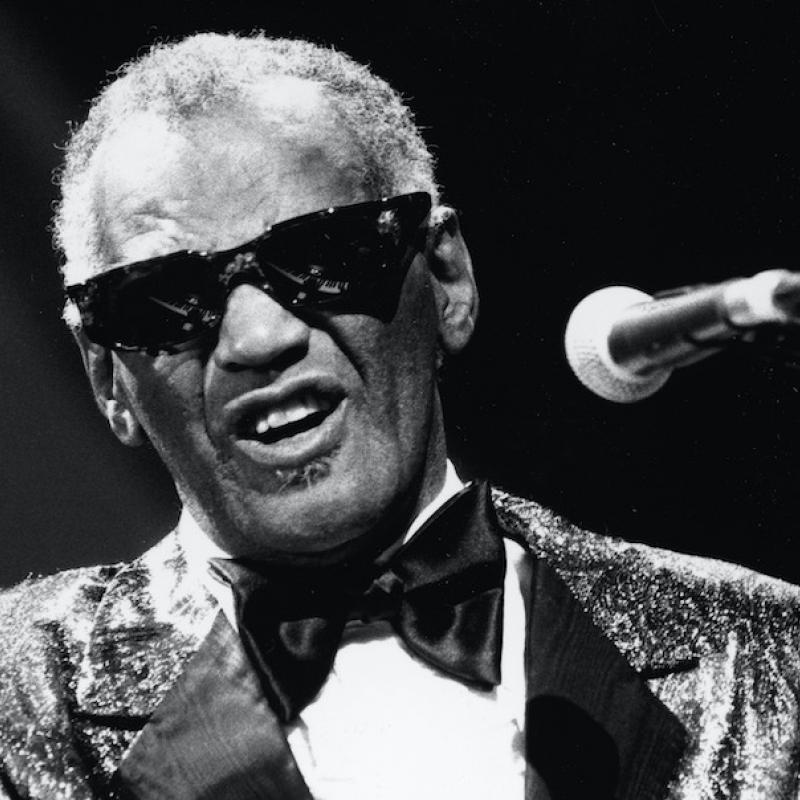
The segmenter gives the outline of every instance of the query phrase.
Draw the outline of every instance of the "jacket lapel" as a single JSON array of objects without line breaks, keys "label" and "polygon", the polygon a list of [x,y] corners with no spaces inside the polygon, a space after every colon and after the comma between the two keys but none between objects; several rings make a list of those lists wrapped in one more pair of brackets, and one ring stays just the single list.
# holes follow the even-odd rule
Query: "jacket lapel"
[{"label": "jacket lapel", "polygon": [[588,797],[602,800],[654,800],[663,796],[685,747],[685,729],[672,713],[655,697],[613,644],[595,625],[562,580],[547,562],[540,558],[532,561],[528,609],[529,633],[526,647],[527,677],[526,737],[528,766],[526,800],[573,800]]},{"label": "jacket lapel", "polygon": [[256,676],[250,666],[237,635],[223,614],[219,613],[211,630],[198,651],[188,662],[182,674],[161,702],[124,758],[115,777],[116,788],[121,797],[133,800],[197,800],[202,797],[217,800],[311,800],[311,796],[298,770],[279,721],[270,708]]},{"label": "jacket lapel", "polygon": [[181,673],[187,660],[197,649],[209,631],[217,611],[216,603],[200,583],[189,575],[184,554],[173,533],[117,574],[107,588],[97,610],[84,655],[77,672],[75,714],[101,724],[105,721],[112,727],[131,728],[141,727]]},{"label": "jacket lapel", "polygon": [[173,534],[121,572],[110,583],[100,603],[76,679],[75,720],[97,727],[127,732],[115,759],[116,771],[111,784],[121,797],[154,800],[195,800],[204,796],[217,800],[310,800],[310,795],[292,757],[280,726],[269,708],[234,630],[196,576],[190,573],[178,539]]}]

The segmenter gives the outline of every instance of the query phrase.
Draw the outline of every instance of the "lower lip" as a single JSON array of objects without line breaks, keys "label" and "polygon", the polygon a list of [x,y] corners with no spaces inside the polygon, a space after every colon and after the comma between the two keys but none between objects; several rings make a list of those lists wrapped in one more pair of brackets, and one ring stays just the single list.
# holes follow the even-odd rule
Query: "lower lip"
[{"label": "lower lip", "polygon": [[332,452],[339,444],[343,437],[347,399],[342,399],[333,411],[312,429],[266,444],[250,439],[234,439],[234,452],[257,464],[275,469],[286,469],[297,468]]}]

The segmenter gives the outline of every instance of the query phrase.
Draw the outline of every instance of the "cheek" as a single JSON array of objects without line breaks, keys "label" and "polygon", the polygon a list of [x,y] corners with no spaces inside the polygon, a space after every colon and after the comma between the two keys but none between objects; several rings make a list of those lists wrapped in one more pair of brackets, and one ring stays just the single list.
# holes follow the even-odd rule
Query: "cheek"
[{"label": "cheek", "polygon": [[119,376],[130,403],[146,432],[156,446],[161,442],[180,439],[190,432],[204,427],[202,388],[203,369],[199,359],[187,353],[174,356],[162,356],[154,359],[143,356],[127,357],[119,372]]},{"label": "cheek", "polygon": [[399,365],[405,379],[416,385],[425,384],[430,386],[435,378],[435,367],[438,344],[438,315],[432,282],[426,267],[419,266],[419,262],[415,262],[415,268],[409,274],[397,313],[391,323],[388,330],[389,345],[397,354],[396,360]]},{"label": "cheek", "polygon": [[392,410],[393,423],[401,430],[414,429],[426,423],[435,386],[438,328],[433,292],[427,277],[424,273],[413,281],[407,281],[396,315],[374,340],[373,354],[381,380],[382,401],[384,408]]}]

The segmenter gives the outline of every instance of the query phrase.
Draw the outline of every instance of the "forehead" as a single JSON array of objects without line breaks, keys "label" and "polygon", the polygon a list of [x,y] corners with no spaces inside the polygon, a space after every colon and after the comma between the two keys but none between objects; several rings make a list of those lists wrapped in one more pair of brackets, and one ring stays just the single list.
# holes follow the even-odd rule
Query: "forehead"
[{"label": "forehead", "polygon": [[160,255],[182,249],[224,249],[254,237],[269,224],[333,205],[342,205],[366,199],[362,187],[363,166],[360,153],[317,84],[292,78],[266,80],[250,98],[175,125],[154,114],[138,114],[97,150],[95,196],[103,234],[103,260],[106,266]]}]

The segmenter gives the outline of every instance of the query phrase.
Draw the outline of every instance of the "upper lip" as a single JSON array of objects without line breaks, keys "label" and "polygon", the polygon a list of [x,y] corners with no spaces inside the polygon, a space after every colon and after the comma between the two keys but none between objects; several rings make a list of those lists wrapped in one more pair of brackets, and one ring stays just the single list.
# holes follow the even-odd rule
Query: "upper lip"
[{"label": "upper lip", "polygon": [[281,406],[293,398],[309,394],[313,394],[329,399],[332,409],[342,400],[346,393],[341,383],[331,375],[316,374],[297,377],[248,392],[227,403],[223,410],[224,427],[228,435],[237,437],[241,435],[245,421],[257,415],[266,413]]}]

